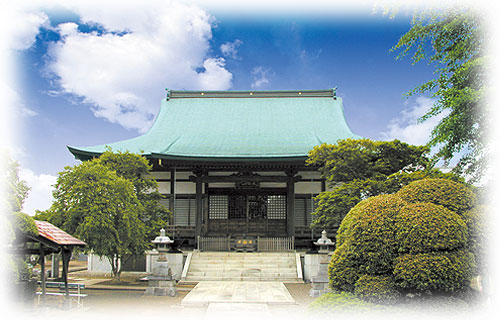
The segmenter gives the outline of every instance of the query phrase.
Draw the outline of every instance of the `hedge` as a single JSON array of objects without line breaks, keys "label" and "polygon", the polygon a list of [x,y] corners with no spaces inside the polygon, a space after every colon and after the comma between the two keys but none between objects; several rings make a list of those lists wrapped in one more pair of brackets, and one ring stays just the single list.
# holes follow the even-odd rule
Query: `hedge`
[{"label": "hedge", "polygon": [[396,222],[396,241],[399,247],[398,249],[399,253],[412,253],[410,254],[425,253],[435,251],[459,249],[465,247],[467,240],[467,228],[465,223],[462,218],[455,213],[441,206],[430,203],[420,202],[409,204],[402,208],[397,217]]},{"label": "hedge", "polygon": [[441,252],[414,254],[406,254],[397,258],[397,262],[394,269],[394,277],[396,286],[402,289],[419,290],[443,291],[448,292],[455,291],[466,287],[472,275],[472,270],[474,266],[474,260],[472,254],[464,250],[459,250],[454,252]]},{"label": "hedge", "polygon": [[363,275],[356,281],[354,293],[359,297],[364,300],[369,302],[383,304],[391,304],[397,301],[399,297],[399,293],[391,276],[383,276]]},{"label": "hedge", "polygon": [[347,242],[339,247],[337,247],[332,256],[328,269],[330,287],[335,291],[353,291],[355,283],[361,275],[361,271],[359,265],[359,254],[353,251]]},{"label": "hedge", "polygon": [[397,244],[395,241],[395,220],[397,213],[407,204],[403,201],[394,195],[379,195],[362,201],[352,209],[350,211],[342,223],[337,234],[337,244],[341,246],[347,244],[351,247],[353,251],[361,253],[357,261],[364,273],[374,274],[378,274],[390,272],[393,266],[393,261],[396,256],[397,250]]},{"label": "hedge", "polygon": [[479,271],[483,271],[486,266],[487,248],[487,239],[489,238],[488,223],[486,214],[488,209],[484,206],[476,206],[463,214],[464,220],[467,226],[468,232],[468,236],[467,247],[470,252],[474,254]]},{"label": "hedge", "polygon": [[337,233],[337,247],[332,256],[329,267],[330,285],[334,291],[347,291],[372,302],[381,303],[389,303],[397,299],[398,293],[415,292],[454,292],[467,286],[475,264],[474,256],[468,251],[478,247],[482,240],[479,232],[477,240],[469,238],[467,234],[479,228],[481,221],[477,212],[470,210],[474,203],[474,194],[465,185],[444,179],[426,179],[410,183],[395,194],[371,197],[362,201],[350,210],[342,222]]},{"label": "hedge", "polygon": [[421,202],[428,202],[442,206],[460,215],[464,212],[472,208],[476,201],[476,196],[468,187],[463,184],[447,179],[421,179],[413,182],[399,190],[396,194],[402,199],[410,203]]}]

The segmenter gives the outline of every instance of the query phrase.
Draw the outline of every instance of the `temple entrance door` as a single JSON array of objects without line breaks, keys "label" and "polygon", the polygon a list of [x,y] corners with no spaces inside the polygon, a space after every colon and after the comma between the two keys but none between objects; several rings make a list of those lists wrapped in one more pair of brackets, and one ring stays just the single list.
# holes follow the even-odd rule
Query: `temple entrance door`
[{"label": "temple entrance door", "polygon": [[285,236],[286,234],[286,191],[279,189],[260,189],[254,190],[218,189],[209,189],[208,222],[208,236]]}]

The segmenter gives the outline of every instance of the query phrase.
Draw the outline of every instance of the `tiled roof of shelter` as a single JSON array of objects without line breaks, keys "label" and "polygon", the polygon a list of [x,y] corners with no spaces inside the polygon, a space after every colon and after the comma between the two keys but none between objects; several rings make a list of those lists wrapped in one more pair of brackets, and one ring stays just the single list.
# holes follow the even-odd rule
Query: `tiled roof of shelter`
[{"label": "tiled roof of shelter", "polygon": [[85,246],[86,243],[74,237],[60,229],[48,222],[35,220],[36,225],[40,236],[53,242],[61,246]]},{"label": "tiled roof of shelter", "polygon": [[168,90],[167,98],[162,101],[160,111],[153,125],[146,134],[127,140],[88,147],[67,147],[77,158],[83,160],[100,155],[109,146],[114,151],[128,151],[142,154],[150,158],[200,160],[225,160],[230,159],[236,161],[269,160],[290,160],[305,159],[312,148],[323,143],[336,143],[339,139],[358,138],[350,129],[346,122],[341,98],[336,96],[335,89],[325,90],[281,91],[182,91]]}]

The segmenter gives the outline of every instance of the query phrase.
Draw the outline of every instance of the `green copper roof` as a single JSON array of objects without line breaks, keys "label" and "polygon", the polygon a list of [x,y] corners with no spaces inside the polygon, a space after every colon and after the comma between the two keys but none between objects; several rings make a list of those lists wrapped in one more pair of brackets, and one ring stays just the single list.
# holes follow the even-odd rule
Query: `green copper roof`
[{"label": "green copper roof", "polygon": [[351,132],[344,118],[342,100],[335,96],[335,90],[276,91],[168,91],[167,99],[162,100],[161,109],[153,125],[146,134],[130,139],[108,144],[82,148],[67,146],[77,159],[84,160],[102,153],[108,146],[115,150],[129,151],[157,158],[173,159],[248,160],[268,159],[282,160],[304,158],[313,147],[322,143],[334,143],[339,139],[360,138]]}]

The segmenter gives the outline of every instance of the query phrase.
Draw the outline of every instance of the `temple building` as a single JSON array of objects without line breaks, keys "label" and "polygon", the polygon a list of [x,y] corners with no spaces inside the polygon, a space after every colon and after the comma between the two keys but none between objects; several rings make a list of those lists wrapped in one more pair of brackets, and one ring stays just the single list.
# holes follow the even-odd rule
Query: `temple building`
[{"label": "temple building", "polygon": [[341,98],[337,97],[335,89],[325,90],[282,91],[187,91],[167,90],[167,98],[162,100],[161,109],[153,125],[146,134],[127,140],[90,147],[67,147],[75,157],[83,161],[99,156],[109,146],[114,151],[128,151],[144,155],[153,166],[152,174],[159,184],[159,191],[166,196],[162,203],[173,212],[172,220],[166,229],[174,239],[183,239],[194,246],[201,237],[235,238],[240,237],[287,237],[299,241],[319,236],[322,230],[311,231],[309,226],[314,205],[312,198],[328,188],[317,169],[306,165],[307,153],[315,146],[325,143],[336,143],[339,139],[358,138],[350,129],[345,120]]}]

